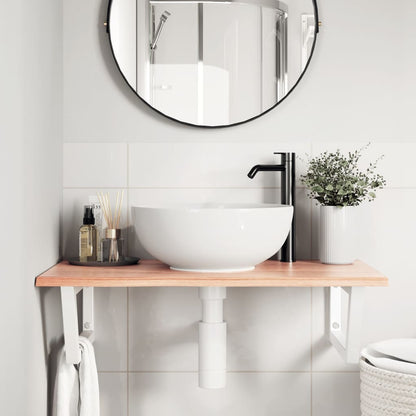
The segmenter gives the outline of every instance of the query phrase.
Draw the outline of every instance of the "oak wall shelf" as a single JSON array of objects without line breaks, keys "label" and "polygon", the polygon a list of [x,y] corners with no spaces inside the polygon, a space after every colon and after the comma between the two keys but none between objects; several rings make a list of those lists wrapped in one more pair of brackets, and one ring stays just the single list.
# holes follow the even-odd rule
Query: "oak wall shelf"
[{"label": "oak wall shelf", "polygon": [[[328,308],[326,314],[327,338],[348,364],[358,362],[360,356],[361,324],[365,287],[388,286],[388,279],[376,270],[363,262],[357,261],[350,265],[324,265],[317,261],[299,261],[295,263],[285,263],[269,260],[257,266],[254,271],[234,273],[204,273],[173,271],[167,265],[155,260],[143,260],[138,265],[119,267],[81,267],[62,262],[54,266],[36,278],[36,287],[60,287],[63,319],[66,359],[68,363],[79,363],[81,358],[79,346],[79,326],[77,308],[77,294],[82,292],[82,335],[92,339],[94,335],[94,322],[93,287],[199,287],[199,296],[202,302],[202,319],[199,325],[199,386],[206,388],[225,387],[226,363],[226,324],[223,320],[223,302],[226,297],[226,287],[325,287]],[[342,302],[342,289],[348,294],[348,305]],[[341,326],[342,316],[347,316],[346,329]]]},{"label": "oak wall shelf", "polygon": [[203,287],[207,286],[236,287],[319,287],[342,286],[354,287],[367,286],[388,286],[388,279],[376,270],[361,261],[357,261],[351,265],[325,265],[317,261],[300,261],[293,263],[286,263],[269,260],[257,266],[254,271],[234,273],[201,273],[176,271],[170,270],[168,266],[156,260],[142,260],[139,264],[131,266],[115,267],[83,267],[70,265],[66,262],[61,262],[36,278],[36,287],[59,287],[63,286],[82,287],[153,287],[158,286]]}]

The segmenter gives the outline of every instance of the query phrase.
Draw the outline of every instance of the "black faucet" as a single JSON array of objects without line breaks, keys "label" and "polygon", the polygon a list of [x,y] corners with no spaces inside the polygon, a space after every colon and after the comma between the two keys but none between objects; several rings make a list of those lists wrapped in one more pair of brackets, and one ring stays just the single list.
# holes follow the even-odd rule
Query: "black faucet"
[{"label": "black faucet", "polygon": [[276,152],[274,154],[281,155],[281,163],[274,165],[255,165],[248,174],[248,176],[251,180],[260,171],[275,171],[282,172],[281,177],[281,203],[285,205],[292,205],[294,209],[293,214],[292,224],[287,238],[281,249],[281,262],[296,262],[295,243],[295,153],[288,153]]}]

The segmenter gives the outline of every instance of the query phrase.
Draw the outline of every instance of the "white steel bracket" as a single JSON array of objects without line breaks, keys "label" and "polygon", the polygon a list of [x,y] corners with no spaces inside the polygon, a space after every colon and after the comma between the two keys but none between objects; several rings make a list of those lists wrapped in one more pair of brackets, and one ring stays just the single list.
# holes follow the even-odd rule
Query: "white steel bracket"
[{"label": "white steel bracket", "polygon": [[[329,309],[327,316],[326,328],[328,339],[347,363],[358,363],[360,356],[361,344],[362,322],[364,299],[364,287],[331,287],[326,289],[326,304]],[[347,310],[343,314],[342,294],[342,290],[348,294]],[[346,323],[346,328],[344,329],[342,323],[343,319]]]},{"label": "white steel bracket", "polygon": [[[331,287],[326,289],[326,303],[327,307],[326,330],[328,339],[347,363],[355,363],[359,361],[361,345],[362,316],[364,300],[364,287]],[[226,325],[222,317],[222,303],[226,296],[226,288],[200,288],[200,295],[203,306],[203,318],[200,324],[200,386],[207,388],[218,388],[225,386],[225,347]],[[85,336],[92,342],[94,338],[94,292],[92,287],[61,287],[61,296],[66,362],[77,365],[81,359],[81,353],[79,345],[79,335]],[[82,328],[80,333],[79,326],[77,296],[82,291]],[[343,313],[342,290],[348,294],[347,310]],[[344,329],[342,323],[343,319],[346,323]],[[215,345],[211,344],[215,339]]]},{"label": "white steel bracket", "polygon": [[[89,338],[92,343],[94,336],[94,293],[92,287],[61,287],[61,297],[64,337],[65,351],[67,364],[78,364],[81,360],[81,353],[79,345],[79,335]],[[79,331],[77,296],[82,291],[82,326],[81,335]]]}]

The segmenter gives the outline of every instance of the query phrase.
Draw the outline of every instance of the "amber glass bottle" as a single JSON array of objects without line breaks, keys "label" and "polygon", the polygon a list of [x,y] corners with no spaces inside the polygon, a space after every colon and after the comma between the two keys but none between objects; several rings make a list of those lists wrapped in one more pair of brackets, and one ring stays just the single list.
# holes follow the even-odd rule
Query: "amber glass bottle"
[{"label": "amber glass bottle", "polygon": [[97,261],[97,230],[95,225],[95,221],[93,213],[93,207],[89,205],[84,207],[84,213],[83,224],[80,228],[79,233],[79,253],[80,261],[86,262],[87,261]]}]

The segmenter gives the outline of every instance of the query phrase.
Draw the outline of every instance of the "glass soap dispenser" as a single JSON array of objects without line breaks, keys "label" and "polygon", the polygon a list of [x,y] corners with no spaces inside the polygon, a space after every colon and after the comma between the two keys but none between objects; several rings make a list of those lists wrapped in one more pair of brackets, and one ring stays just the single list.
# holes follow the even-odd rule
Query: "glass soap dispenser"
[{"label": "glass soap dispenser", "polygon": [[79,256],[81,262],[93,261],[97,261],[97,230],[95,224],[95,220],[93,212],[93,205],[85,205],[84,208],[84,213],[83,224],[80,228],[79,233]]}]

